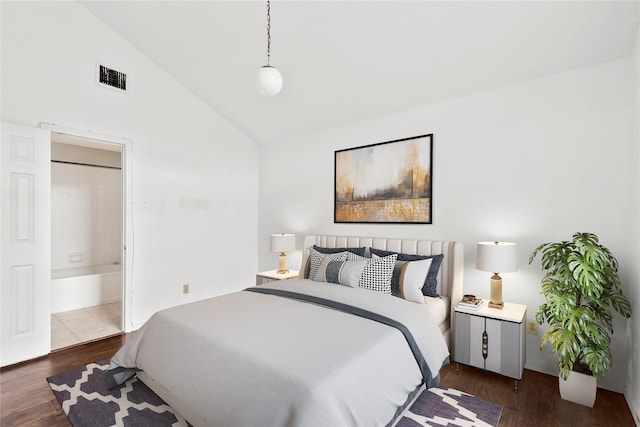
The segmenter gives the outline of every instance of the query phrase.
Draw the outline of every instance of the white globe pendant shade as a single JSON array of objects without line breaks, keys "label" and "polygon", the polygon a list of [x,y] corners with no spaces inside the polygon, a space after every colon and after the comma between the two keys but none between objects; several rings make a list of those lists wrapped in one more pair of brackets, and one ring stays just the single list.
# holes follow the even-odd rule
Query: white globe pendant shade
[{"label": "white globe pendant shade", "polygon": [[259,93],[265,96],[272,96],[276,95],[281,91],[283,84],[282,76],[278,69],[269,65],[265,65],[260,68],[256,74],[255,81],[256,86]]}]

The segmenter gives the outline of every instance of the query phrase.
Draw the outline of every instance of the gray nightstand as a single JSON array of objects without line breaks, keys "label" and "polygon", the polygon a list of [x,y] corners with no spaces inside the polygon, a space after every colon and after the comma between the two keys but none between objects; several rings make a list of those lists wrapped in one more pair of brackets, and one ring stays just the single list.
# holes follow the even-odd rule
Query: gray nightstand
[{"label": "gray nightstand", "polygon": [[522,378],[526,357],[526,342],[525,331],[526,305],[504,303],[504,309],[489,308],[486,304],[477,311],[456,307],[454,358],[455,362],[476,367],[515,379],[515,388],[517,391],[518,383]]},{"label": "gray nightstand", "polygon": [[277,269],[268,271],[257,273],[256,278],[256,285],[259,285],[275,281],[281,280],[285,280],[295,278],[297,278],[299,273],[297,270],[289,270],[289,272],[283,274],[277,273]]}]

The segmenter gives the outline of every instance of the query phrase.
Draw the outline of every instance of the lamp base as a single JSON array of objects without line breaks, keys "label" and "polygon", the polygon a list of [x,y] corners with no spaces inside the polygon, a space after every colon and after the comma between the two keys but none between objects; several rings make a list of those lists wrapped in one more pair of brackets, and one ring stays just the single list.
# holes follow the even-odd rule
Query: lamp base
[{"label": "lamp base", "polygon": [[279,267],[277,271],[277,274],[285,274],[289,273],[289,269],[287,267],[287,256],[285,252],[281,252],[279,258]]},{"label": "lamp base", "polygon": [[504,307],[504,303],[502,300],[502,280],[498,273],[494,273],[494,274],[491,278],[491,285],[490,300],[487,307],[501,309]]}]

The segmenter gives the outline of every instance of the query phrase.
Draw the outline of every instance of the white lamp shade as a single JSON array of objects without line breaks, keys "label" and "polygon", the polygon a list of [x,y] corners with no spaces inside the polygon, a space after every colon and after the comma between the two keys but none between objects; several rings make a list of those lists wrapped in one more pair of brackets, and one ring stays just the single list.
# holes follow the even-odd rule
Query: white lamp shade
[{"label": "white lamp shade", "polygon": [[295,235],[293,234],[275,234],[271,236],[270,247],[270,251],[275,252],[288,252],[296,250]]},{"label": "white lamp shade", "polygon": [[256,87],[259,93],[265,96],[272,96],[276,95],[281,91],[283,84],[283,79],[281,74],[277,68],[267,65],[261,67],[256,74],[255,81]]},{"label": "white lamp shade", "polygon": [[517,271],[517,261],[516,244],[507,242],[478,242],[477,247],[476,267],[478,270],[496,273],[505,273]]}]

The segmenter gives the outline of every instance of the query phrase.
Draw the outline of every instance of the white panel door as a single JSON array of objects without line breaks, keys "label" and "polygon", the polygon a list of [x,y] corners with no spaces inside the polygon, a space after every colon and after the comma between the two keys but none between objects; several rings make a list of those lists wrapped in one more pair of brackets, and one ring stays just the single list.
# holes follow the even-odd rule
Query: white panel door
[{"label": "white panel door", "polygon": [[0,174],[1,205],[0,212],[0,274],[1,308],[0,367],[44,355],[50,352],[51,329],[50,308],[50,226],[51,222],[50,207],[50,154],[51,150],[50,131],[3,122],[1,131]]}]

